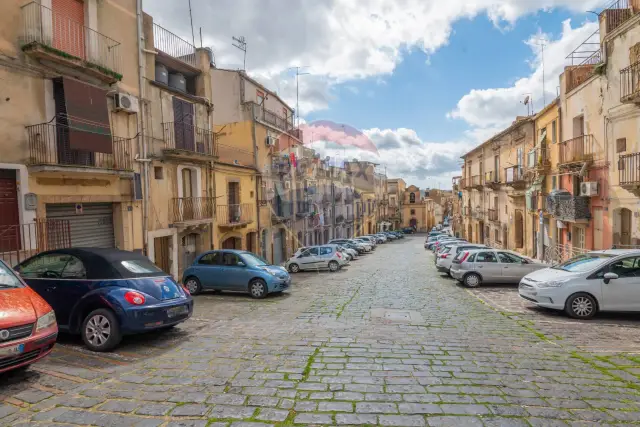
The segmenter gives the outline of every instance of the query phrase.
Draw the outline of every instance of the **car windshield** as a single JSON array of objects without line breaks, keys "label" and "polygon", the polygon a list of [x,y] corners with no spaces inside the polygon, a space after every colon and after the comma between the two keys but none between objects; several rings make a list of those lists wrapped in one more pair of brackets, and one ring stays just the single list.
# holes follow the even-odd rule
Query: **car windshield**
[{"label": "car windshield", "polygon": [[561,264],[551,267],[554,269],[562,270],[570,272],[585,272],[596,268],[603,264],[609,259],[613,257],[613,254],[595,253],[586,254],[577,256]]},{"label": "car windshield", "polygon": [[252,253],[243,253],[241,258],[245,263],[247,266],[252,267],[256,267],[270,265],[267,261],[260,257]]},{"label": "car windshield", "polygon": [[23,287],[21,282],[9,267],[4,264],[5,263],[0,262],[0,289],[8,289],[19,288]]}]

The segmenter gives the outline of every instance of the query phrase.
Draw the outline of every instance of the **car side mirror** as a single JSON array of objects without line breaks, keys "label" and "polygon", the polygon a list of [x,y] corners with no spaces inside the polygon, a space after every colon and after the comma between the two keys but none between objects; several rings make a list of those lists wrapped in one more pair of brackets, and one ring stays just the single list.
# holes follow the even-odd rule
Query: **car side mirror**
[{"label": "car side mirror", "polygon": [[619,278],[619,276],[615,273],[609,272],[604,274],[604,280],[605,284],[608,284],[611,280],[615,280]]}]

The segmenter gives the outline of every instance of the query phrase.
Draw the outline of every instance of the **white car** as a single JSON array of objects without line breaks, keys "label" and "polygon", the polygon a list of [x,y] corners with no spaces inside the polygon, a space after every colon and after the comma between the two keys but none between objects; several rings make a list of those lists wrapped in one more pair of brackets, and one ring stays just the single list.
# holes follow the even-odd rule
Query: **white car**
[{"label": "white car", "polygon": [[542,307],[566,311],[569,316],[580,319],[589,319],[599,311],[618,311],[629,312],[640,311],[640,250],[613,249],[613,250],[593,251],[573,258],[561,264],[531,273],[522,278],[519,287],[519,293],[521,297]]},{"label": "white car", "polygon": [[445,249],[436,255],[436,267],[438,271],[446,273],[451,276],[450,271],[453,259],[461,252],[467,250],[483,249],[488,247],[484,245],[476,244],[465,242],[458,242],[460,243],[449,244],[445,245]]},{"label": "white car", "polygon": [[339,249],[344,253],[348,255],[348,261],[350,261],[357,258],[358,257],[358,253],[356,250],[345,247],[341,245],[339,245]]},{"label": "white car", "polygon": [[294,273],[305,270],[315,270],[328,269],[332,272],[336,272],[349,263],[346,258],[340,250],[338,245],[329,244],[318,246],[310,246],[295,254],[286,262],[285,267],[289,272]]}]

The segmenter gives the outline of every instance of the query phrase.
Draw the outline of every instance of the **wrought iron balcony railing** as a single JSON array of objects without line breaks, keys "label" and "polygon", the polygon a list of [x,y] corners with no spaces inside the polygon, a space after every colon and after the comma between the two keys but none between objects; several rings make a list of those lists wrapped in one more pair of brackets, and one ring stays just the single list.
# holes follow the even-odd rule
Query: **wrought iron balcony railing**
[{"label": "wrought iron balcony railing", "polygon": [[185,40],[168,30],[154,23],[153,26],[153,40],[155,49],[183,62],[193,67],[197,67],[196,54],[196,49],[194,45]]},{"label": "wrought iron balcony railing", "polygon": [[640,11],[640,3],[636,0],[615,0],[605,7],[603,11],[599,15],[599,20],[604,20],[607,34],[620,26]]},{"label": "wrought iron balcony railing", "polygon": [[590,198],[581,196],[557,195],[549,195],[547,198],[547,212],[556,218],[562,221],[574,222],[584,220],[588,220],[591,218],[590,207]]},{"label": "wrought iron balcony railing", "polygon": [[217,213],[216,217],[218,225],[223,226],[230,226],[243,225],[252,222],[255,217],[254,209],[255,205],[251,203],[242,203],[244,204],[222,205],[217,205]]},{"label": "wrought iron balcony railing", "polygon": [[110,77],[114,80],[122,80],[121,69],[120,42],[115,40],[85,26],[83,24],[34,1],[22,7],[22,23],[23,29],[21,43],[25,51],[40,46],[48,53],[66,60],[83,62],[83,66]]},{"label": "wrought iron balcony railing", "polygon": [[637,153],[625,154],[619,155],[618,165],[619,175],[619,182],[621,186],[636,186],[640,185],[640,153],[636,152]]},{"label": "wrought iron balcony railing", "polygon": [[620,84],[621,96],[620,100],[622,103],[629,102],[634,102],[638,100],[640,96],[640,62],[637,62],[625,68],[620,71]]},{"label": "wrought iron balcony railing", "polygon": [[484,183],[483,176],[481,175],[475,175],[471,177],[471,186],[474,187],[479,187],[483,185]]},{"label": "wrought iron balcony railing", "polygon": [[513,166],[505,169],[505,182],[508,184],[518,183],[524,181],[524,172],[522,166]]},{"label": "wrought iron balcony railing", "polygon": [[215,199],[211,197],[188,197],[184,198],[176,198],[172,199],[170,209],[172,223],[178,223],[203,220],[212,220],[214,216],[214,207]]},{"label": "wrought iron balcony railing", "polygon": [[179,150],[209,156],[217,156],[217,147],[215,133],[212,131],[181,122],[167,122],[163,124],[164,133],[165,149],[170,150]]},{"label": "wrought iron balcony railing", "polygon": [[97,168],[118,171],[133,171],[133,140],[111,136],[112,144],[112,153],[103,153],[71,149],[69,145],[69,139],[72,132],[81,133],[79,130],[53,123],[43,123],[26,127],[28,139],[29,153],[28,164],[33,165],[41,165]]},{"label": "wrought iron balcony railing", "polygon": [[597,149],[593,135],[582,135],[562,142],[559,146],[559,165],[567,165],[572,163],[576,163],[590,161],[595,159],[597,154]]}]

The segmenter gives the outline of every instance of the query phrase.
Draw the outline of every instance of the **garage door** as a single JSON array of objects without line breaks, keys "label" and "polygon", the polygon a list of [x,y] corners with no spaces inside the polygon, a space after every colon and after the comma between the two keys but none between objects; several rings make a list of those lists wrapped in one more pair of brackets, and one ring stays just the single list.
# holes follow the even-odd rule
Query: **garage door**
[{"label": "garage door", "polygon": [[113,205],[109,203],[80,204],[81,209],[77,209],[76,204],[46,204],[46,218],[64,219],[69,221],[71,233],[71,247],[84,247],[115,248],[115,240],[113,224]]}]

